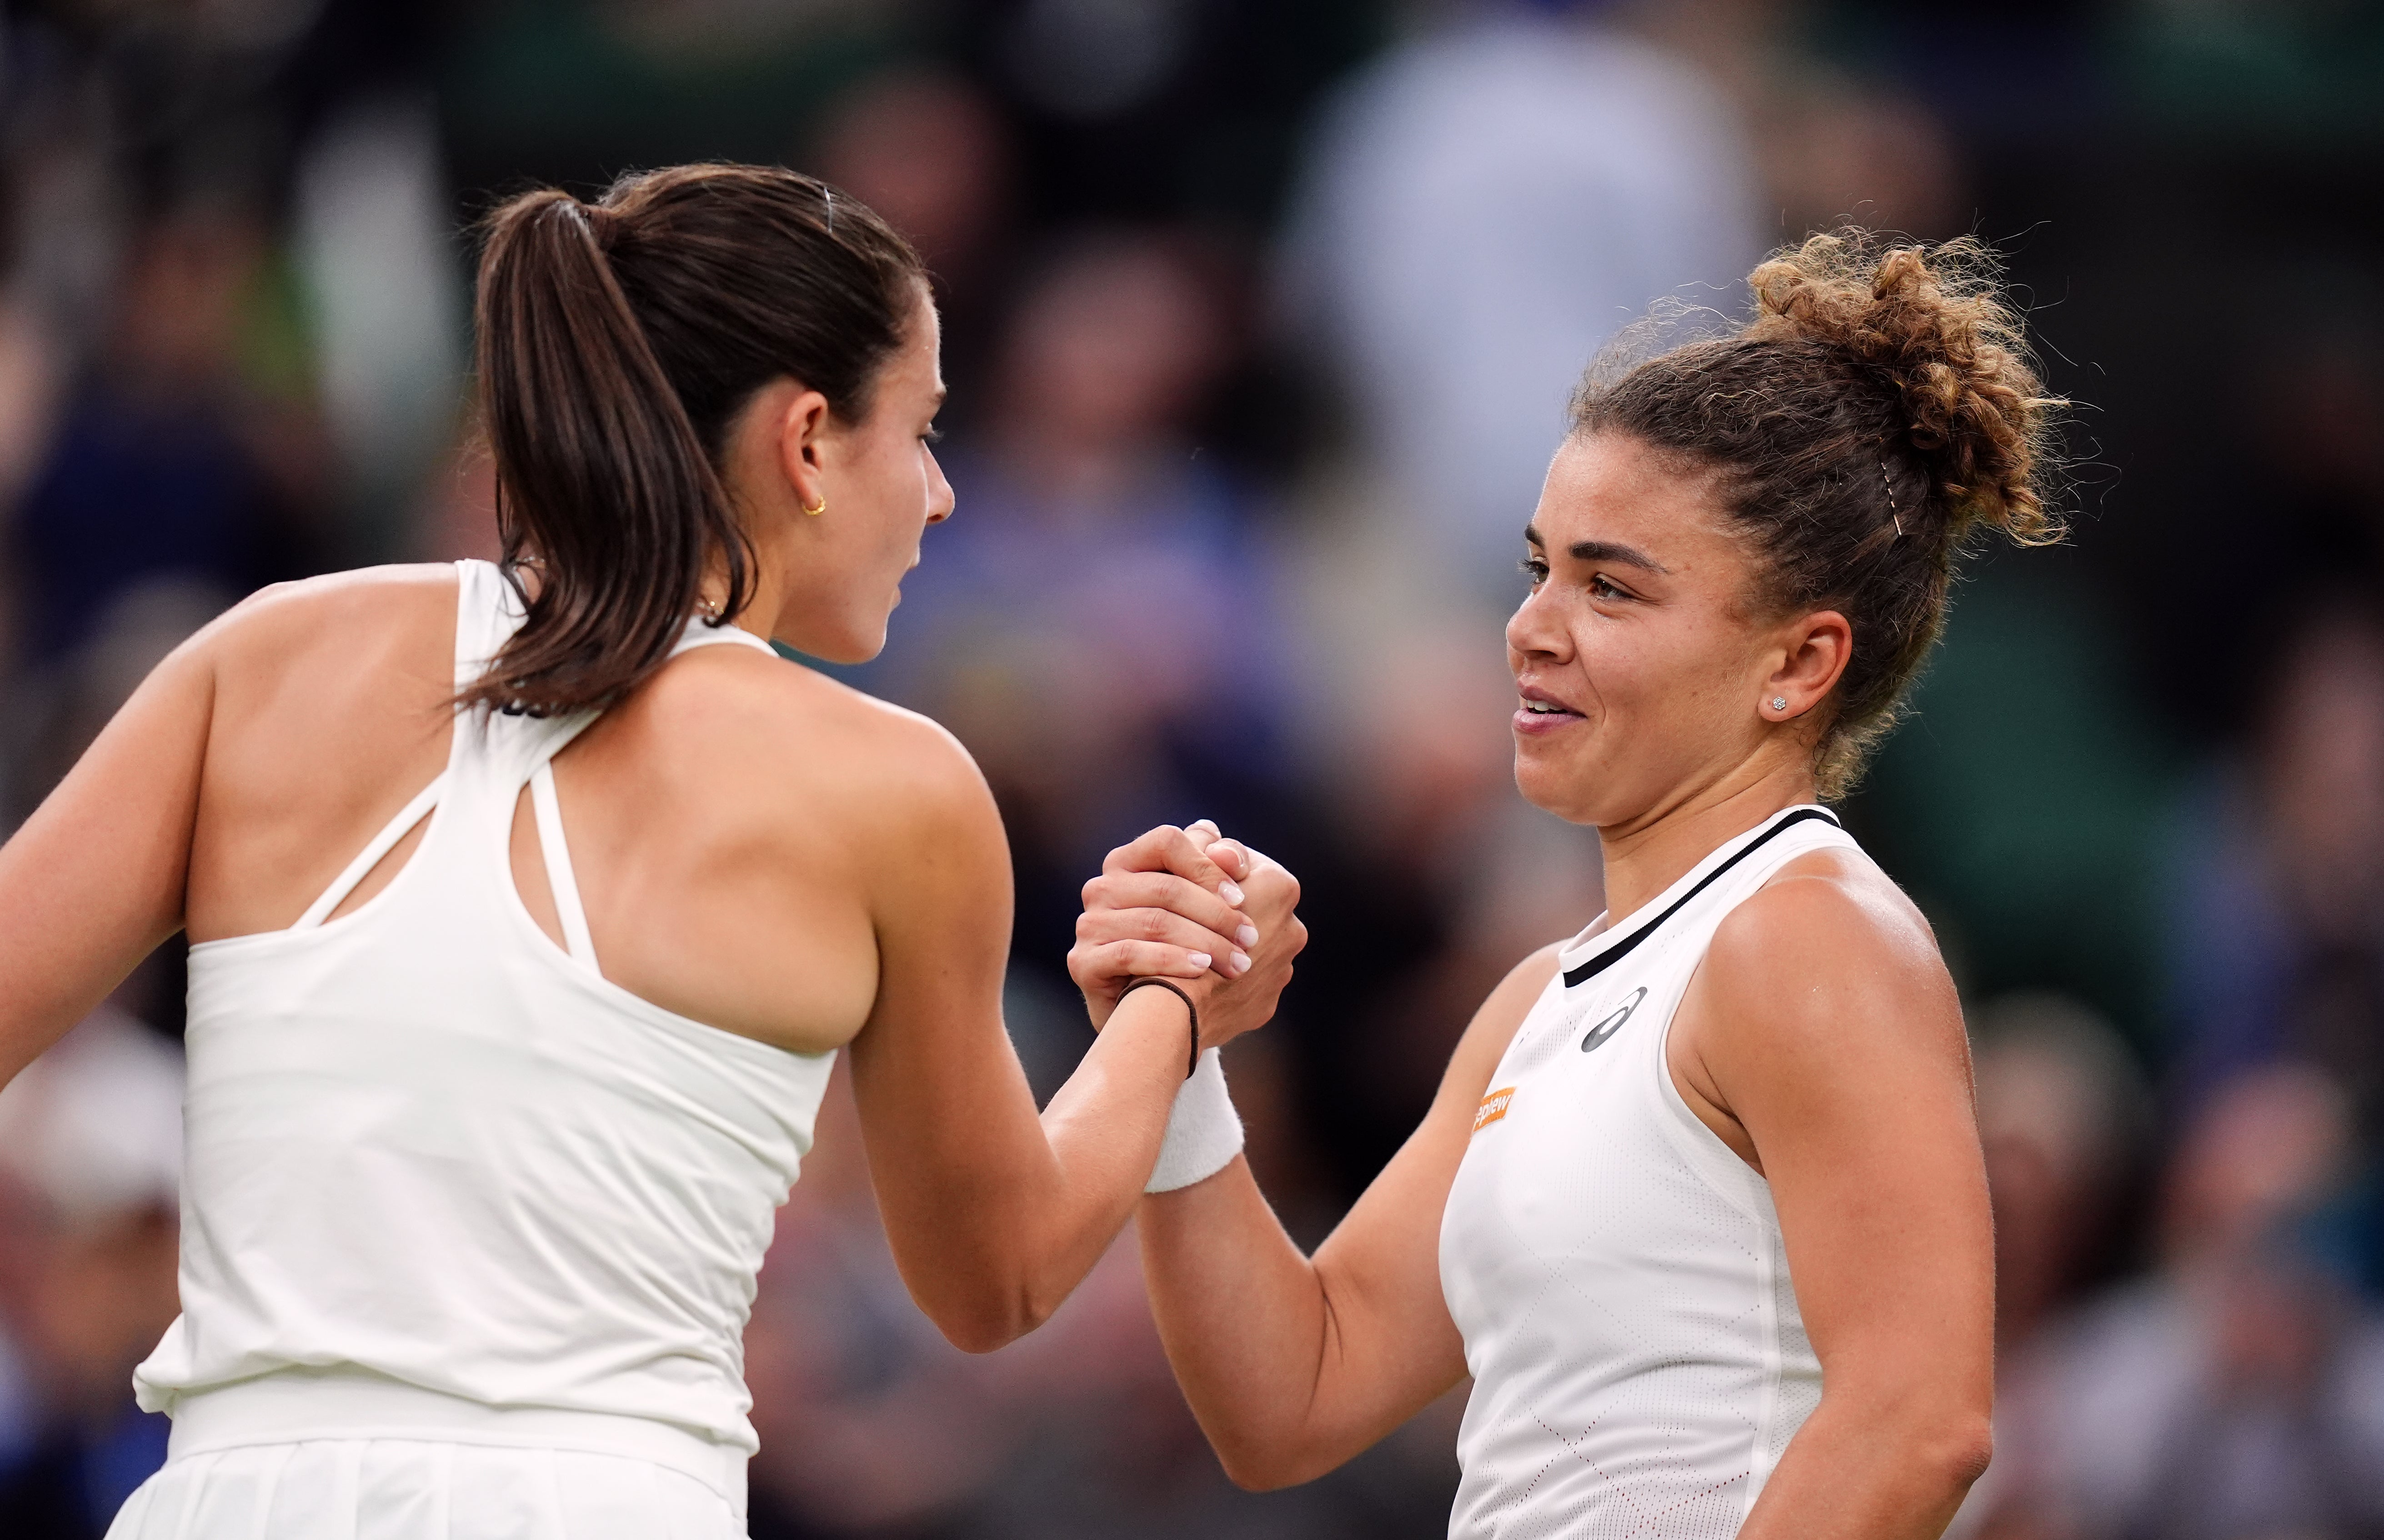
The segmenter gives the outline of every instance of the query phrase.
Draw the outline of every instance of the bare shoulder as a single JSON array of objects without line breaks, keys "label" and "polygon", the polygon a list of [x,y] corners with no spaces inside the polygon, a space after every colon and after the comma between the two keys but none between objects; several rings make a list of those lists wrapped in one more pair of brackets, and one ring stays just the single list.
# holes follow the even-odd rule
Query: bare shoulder
[{"label": "bare shoulder", "polygon": [[368,633],[414,632],[428,625],[452,637],[457,590],[455,566],[444,563],[394,565],[355,569],[268,586],[238,603],[196,636],[193,643],[221,657],[247,662],[311,646],[339,648]]},{"label": "bare shoulder", "polygon": [[816,811],[824,798],[846,815],[872,812],[904,822],[940,823],[954,817],[988,820],[998,829],[991,794],[975,761],[951,733],[925,715],[880,700],[801,664],[768,657],[751,648],[723,645],[705,648],[671,664],[618,711],[627,724],[679,745],[702,744],[710,751],[684,761],[731,782],[747,807],[789,802]]},{"label": "bare shoulder", "polygon": [[1820,851],[1796,859],[1723,918],[1711,939],[1698,981],[1714,1012],[1700,1012],[1725,1039],[1739,1036],[1749,1049],[1767,1053],[1830,1044],[1850,1049],[1921,1045],[1961,1051],[1963,1030],[1957,997],[1930,926],[1915,904],[1867,857],[1850,851]]},{"label": "bare shoulder", "polygon": [[1868,858],[1854,851],[1824,850],[1796,858],[1721,920],[1707,951],[1708,966],[1734,971],[1745,966],[1769,976],[1813,976],[1847,968],[1943,972],[1934,936],[1917,906]]}]

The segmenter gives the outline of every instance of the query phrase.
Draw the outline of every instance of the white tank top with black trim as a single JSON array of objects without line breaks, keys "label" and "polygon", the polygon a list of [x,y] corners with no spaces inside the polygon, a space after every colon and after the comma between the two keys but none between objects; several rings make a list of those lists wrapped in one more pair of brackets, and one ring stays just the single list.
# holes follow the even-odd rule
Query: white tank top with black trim
[{"label": "white tank top with black trim", "polygon": [[1519,1028],[1494,1076],[1445,1210],[1439,1246],[1443,1287],[1475,1382],[1459,1438],[1462,1474],[1449,1533],[1459,1540],[1720,1540],[1737,1534],[1780,1453],[1819,1400],[1820,1369],[1805,1333],[1768,1185],[1695,1116],[1672,1083],[1664,1048],[1673,1016],[1720,920],[1793,859],[1820,849],[1859,850],[1825,809],[1787,809],[1715,851],[1618,931],[1600,919],[1560,951],[1558,969]]},{"label": "white tank top with black trim", "polygon": [[[595,715],[541,719],[478,711],[458,714],[447,765],[289,930],[210,941],[191,949],[180,1315],[135,1377],[141,1406],[175,1413],[174,1452],[298,1436],[405,1435],[611,1450],[679,1466],[741,1499],[743,1460],[755,1446],[742,1376],[742,1333],[773,1223],[806,1153],[834,1055],[799,1055],[669,1012],[609,982],[600,971],[570,863],[550,762]],[[459,566],[455,681],[472,682],[521,620],[517,598],[491,565]],[[565,946],[552,941],[524,907],[511,875],[510,828],[526,783]],[[328,918],[385,852],[427,817],[422,841],[384,888],[349,913]],[[713,644],[768,645],[750,632],[690,623],[676,651]]]}]

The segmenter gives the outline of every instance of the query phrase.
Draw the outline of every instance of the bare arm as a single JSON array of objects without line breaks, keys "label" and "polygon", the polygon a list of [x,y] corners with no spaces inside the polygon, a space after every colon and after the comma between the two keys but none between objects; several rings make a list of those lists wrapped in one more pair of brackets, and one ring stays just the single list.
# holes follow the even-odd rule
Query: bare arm
[{"label": "bare arm", "polygon": [[[1124,1227],[1152,1170],[1191,1049],[1185,1003],[1163,989],[1138,990],[1115,1006],[1086,1060],[1040,1116],[1000,1019],[999,998],[1010,932],[1009,862],[990,795],[955,744],[941,786],[922,792],[931,810],[882,864],[899,878],[876,910],[881,976],[875,1011],[851,1047],[853,1074],[876,1191],[897,1261],[916,1301],[957,1346],[979,1351],[998,1347],[1038,1324],[1081,1280]],[[1288,976],[1299,933],[1289,913],[1297,888],[1280,869],[1252,877],[1244,911],[1230,910],[1213,893],[1227,879],[1180,829],[1146,836],[1138,863],[1169,865],[1200,896],[1218,928],[1235,931],[1245,915],[1271,936],[1252,948],[1249,971],[1229,983],[1187,959],[1193,945],[1220,959],[1235,942],[1210,930],[1171,928],[1121,950],[1121,972],[1169,975],[1199,1003],[1203,1047],[1265,1021]]]},{"label": "bare arm", "polygon": [[1313,1479],[1366,1449],[1459,1380],[1466,1372],[1461,1340],[1444,1303],[1438,1267],[1439,1223],[1479,1106],[1500,1056],[1556,965],[1553,947],[1521,963],[1484,1003],[1455,1054],[1424,1122],[1311,1260],[1286,1236],[1241,1159],[1205,1183],[1145,1199],[1139,1223],[1147,1281],[1164,1345],[1186,1395],[1230,1476],[1245,1487],[1273,1488]]},{"label": "bare arm", "polygon": [[1917,1540],[1939,1535],[1989,1457],[1993,1385],[1993,1235],[1958,1000],[1919,915],[1880,877],[1785,876],[1741,906],[1721,925],[1682,1006],[1674,1036],[1674,1073],[1691,1101],[1730,1143],[1752,1146],[1777,1205],[1803,1320],[1824,1370],[1822,1401],[1783,1454],[1742,1532],[1745,1540]]},{"label": "bare arm", "polygon": [[182,926],[187,868],[215,692],[209,633],[202,633],[155,669],[53,792],[0,851],[0,1085],[9,1080],[97,1005],[154,948]]}]

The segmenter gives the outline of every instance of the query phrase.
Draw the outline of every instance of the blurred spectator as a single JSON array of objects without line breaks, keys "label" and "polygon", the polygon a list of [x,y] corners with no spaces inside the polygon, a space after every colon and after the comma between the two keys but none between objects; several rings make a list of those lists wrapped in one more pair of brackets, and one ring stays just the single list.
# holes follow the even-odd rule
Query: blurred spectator
[{"label": "blurred spectator", "polygon": [[[2067,1316],[2082,1286],[2137,1259],[2127,1251],[2137,1237],[2129,1209],[2149,1124],[2147,1087],[2123,1040],[2105,1021],[2068,998],[2041,993],[2006,996],[1971,1013],[1978,1119],[1994,1214],[1998,1362],[2005,1380],[2032,1361],[2048,1325]],[[1993,1466],[1973,1489],[1949,1534],[1970,1540],[1987,1516],[2005,1509],[2000,1495],[2041,1480],[2029,1467],[2033,1451],[2023,1437],[2005,1438]],[[2000,1417],[2008,1423],[2015,1402],[2007,1396]]]},{"label": "blurred spectator", "polygon": [[[1862,29],[1863,66],[1818,51],[1812,23],[1817,6],[1777,0],[1624,0],[1617,8],[1617,21],[1690,59],[1725,93],[1748,125],[1762,187],[1767,242],[1777,245],[1847,221],[1935,241],[1967,231],[1972,220],[1952,134],[1937,111],[1918,94],[1876,76],[1876,54],[1890,29],[1876,22]],[[1922,42],[1956,48],[1970,41],[1955,24],[1946,33]],[[1906,25],[1929,26],[1917,13]]]},{"label": "blurred spectator", "polygon": [[2189,1127],[2165,1179],[2160,1271],[2099,1301],[2043,1339],[2005,1374],[1992,1511],[1977,1533],[2005,1540],[2261,1540],[2284,1535],[2353,1539],[2384,1526],[2384,1322],[2360,1305],[2297,1245],[2297,1230],[2341,1178],[2350,1128],[2341,1092],[2315,1070],[2282,1063],[2233,1079],[2212,1094]]},{"label": "blurred spectator", "polygon": [[1568,14],[1583,6],[1493,5],[1451,30],[1410,43],[1370,68],[1335,105],[1313,146],[1290,238],[1291,301],[1298,321],[1327,343],[1354,407],[1360,458],[1380,483],[1372,539],[1397,541],[1444,591],[1503,609],[1512,599],[1511,570],[1574,384],[1601,342],[1662,295],[1734,305],[1761,239],[1750,158],[1725,100],[1680,56]]},{"label": "blurred spectator", "polygon": [[2143,1076],[2117,1031],[2096,1014],[2063,996],[2009,995],[1975,1013],[1977,1107],[1995,1215],[1998,1339],[2005,1354],[2023,1349],[2092,1273],[2130,1259],[2113,1252],[2132,1237],[2120,1219],[2120,1202],[2129,1197],[2149,1128],[2149,1104]]},{"label": "blurred spectator", "polygon": [[247,304],[260,275],[266,238],[255,220],[228,210],[175,215],[153,224],[134,245],[109,345],[91,376],[71,394],[48,451],[16,507],[12,538],[27,653],[37,662],[56,659],[88,636],[115,596],[145,580],[168,576],[202,581],[236,595],[302,570],[321,491],[322,459],[313,436],[244,386],[240,368]]},{"label": "blurred spectator", "polygon": [[2312,605],[2289,638],[2270,677],[2253,742],[2240,768],[2220,772],[2193,812],[2176,892],[2173,989],[2179,1031],[2176,1095],[2189,1105],[2242,1069],[2290,1058],[2319,1064],[2348,1095],[2359,1179],[2331,1209],[2328,1231],[2341,1264],[2372,1292],[2384,1292],[2384,621],[2371,594],[2345,595]]},{"label": "blurred spectator", "polygon": [[868,80],[838,102],[820,138],[818,172],[885,217],[918,248],[942,283],[964,283],[975,277],[1012,216],[1010,152],[1003,128],[991,104],[963,80],[950,73],[913,68]]},{"label": "blurred spectator", "polygon": [[1235,827],[1237,799],[1261,794],[1278,766],[1283,640],[1271,567],[1250,528],[1251,495],[1229,470],[1189,442],[1189,422],[1235,344],[1218,286],[1193,246],[1156,233],[1104,233],[1067,242],[1026,289],[1007,326],[983,432],[948,456],[959,511],[927,536],[883,659],[865,675],[871,687],[935,715],[968,744],[997,791],[1014,846],[1021,894],[1016,951],[1024,963],[1053,970],[1072,940],[1081,885],[1110,848],[1153,824],[1211,815]]},{"label": "blurred spectator", "polygon": [[342,525],[336,555],[350,562],[404,553],[404,532],[394,528],[455,429],[461,404],[467,308],[453,217],[440,160],[436,113],[428,98],[410,93],[343,106],[302,155],[294,188],[293,246],[307,297],[314,366],[325,420],[338,453]]},{"label": "blurred spectator", "polygon": [[2321,1063],[2350,1091],[2362,1136],[2374,1140],[2384,1108],[2384,621],[2369,596],[2345,597],[2311,607],[2277,661],[2246,763],[2208,796],[2179,895],[2176,992],[2185,1093],[2190,1096],[2243,1067],[2289,1056]]},{"label": "blurred spectator", "polygon": [[874,79],[851,91],[832,109],[818,143],[818,173],[886,217],[920,250],[933,275],[943,328],[943,367],[952,392],[942,418],[948,431],[963,429],[986,410],[985,370],[990,366],[1000,287],[1009,278],[1010,241],[1016,214],[1009,134],[992,103],[961,76],[948,72],[909,68]]},{"label": "blurred spectator", "polygon": [[0,507],[10,506],[46,453],[61,364],[54,338],[32,304],[14,293],[0,298]]},{"label": "blurred spectator", "polygon": [[130,1377],[178,1311],[176,1275],[182,1079],[180,1055],[132,1018],[109,1007],[83,1023],[0,1092],[0,1532],[16,1540],[98,1540],[120,1503],[165,1458],[167,1420],[134,1408]]}]

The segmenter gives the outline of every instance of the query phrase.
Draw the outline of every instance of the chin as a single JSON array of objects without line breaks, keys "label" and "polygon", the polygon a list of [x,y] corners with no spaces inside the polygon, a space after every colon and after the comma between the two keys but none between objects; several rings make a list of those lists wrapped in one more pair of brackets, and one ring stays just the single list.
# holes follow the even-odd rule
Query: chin
[{"label": "chin", "polygon": [[1552,762],[1519,747],[1514,768],[1516,787],[1526,801],[1568,822],[1585,826],[1598,822],[1587,783],[1596,778],[1596,767]]}]

